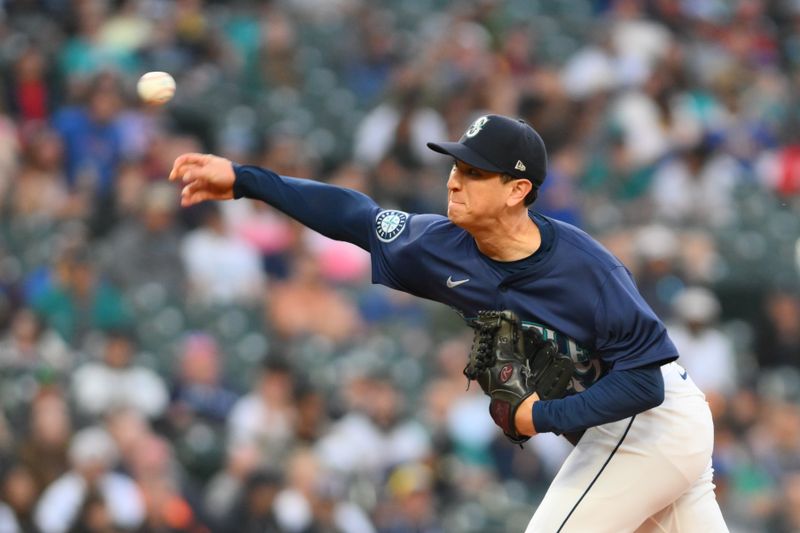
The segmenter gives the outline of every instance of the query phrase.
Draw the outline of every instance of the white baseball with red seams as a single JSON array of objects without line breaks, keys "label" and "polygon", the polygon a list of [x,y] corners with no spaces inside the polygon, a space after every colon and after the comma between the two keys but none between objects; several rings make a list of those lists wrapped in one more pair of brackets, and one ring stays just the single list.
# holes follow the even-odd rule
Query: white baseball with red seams
[{"label": "white baseball with red seams", "polygon": [[137,92],[140,98],[145,102],[152,105],[160,105],[165,103],[172,99],[176,89],[176,84],[174,79],[168,72],[153,71],[142,75],[137,84]]}]

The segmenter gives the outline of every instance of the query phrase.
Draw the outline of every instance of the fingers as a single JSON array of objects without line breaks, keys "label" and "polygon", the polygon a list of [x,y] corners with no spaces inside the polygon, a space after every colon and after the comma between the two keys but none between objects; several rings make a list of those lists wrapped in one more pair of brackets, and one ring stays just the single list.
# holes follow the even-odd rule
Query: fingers
[{"label": "fingers", "polygon": [[191,183],[184,185],[181,191],[181,207],[187,207],[209,200],[220,200],[225,198],[208,190],[197,182],[191,182]]},{"label": "fingers", "polygon": [[169,180],[172,181],[182,178],[188,169],[194,166],[200,166],[206,163],[208,159],[207,154],[193,153],[187,153],[177,157],[174,162],[172,169],[169,175]]},{"label": "fingers", "polygon": [[203,190],[198,189],[195,183],[189,183],[184,185],[181,192],[181,205],[185,207],[196,204],[205,199],[206,198],[201,198]]}]

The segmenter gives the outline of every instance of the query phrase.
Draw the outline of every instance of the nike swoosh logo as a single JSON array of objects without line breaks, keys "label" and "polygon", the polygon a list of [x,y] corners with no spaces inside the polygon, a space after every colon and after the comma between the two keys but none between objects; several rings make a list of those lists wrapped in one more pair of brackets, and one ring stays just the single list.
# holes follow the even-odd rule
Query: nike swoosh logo
[{"label": "nike swoosh logo", "polygon": [[684,380],[686,380],[688,376],[688,372],[684,370],[684,372],[683,373],[679,373],[679,376]]},{"label": "nike swoosh logo", "polygon": [[457,280],[456,281],[452,280],[452,276],[449,276],[446,282],[448,288],[454,288],[467,282],[470,281],[469,279]]}]

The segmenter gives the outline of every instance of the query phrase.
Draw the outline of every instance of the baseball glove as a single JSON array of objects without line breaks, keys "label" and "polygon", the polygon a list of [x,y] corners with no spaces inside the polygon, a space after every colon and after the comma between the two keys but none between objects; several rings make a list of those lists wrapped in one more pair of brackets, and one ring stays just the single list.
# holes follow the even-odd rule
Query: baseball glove
[{"label": "baseball glove", "polygon": [[568,391],[574,368],[572,358],[559,353],[554,341],[544,339],[537,329],[531,328],[524,331],[518,318],[512,311],[501,311],[480,311],[478,317],[471,325],[475,331],[469,361],[464,369],[464,373],[468,380],[476,380],[491,399],[489,411],[494,421],[511,441],[517,444],[527,441],[529,437],[517,433],[514,422],[515,414],[519,406],[527,397],[536,392],[541,400],[565,397]]}]

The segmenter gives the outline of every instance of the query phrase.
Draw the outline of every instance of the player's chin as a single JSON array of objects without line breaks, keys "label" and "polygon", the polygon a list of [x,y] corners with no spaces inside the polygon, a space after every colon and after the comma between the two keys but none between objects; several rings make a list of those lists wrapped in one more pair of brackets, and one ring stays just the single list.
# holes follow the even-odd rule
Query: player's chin
[{"label": "player's chin", "polygon": [[448,219],[456,225],[463,228],[468,221],[468,217],[462,205],[457,206],[453,206],[453,204],[448,205],[447,213]]},{"label": "player's chin", "polygon": [[459,218],[461,214],[459,209],[453,203],[449,203],[447,209],[447,216],[451,222],[456,223]]}]

